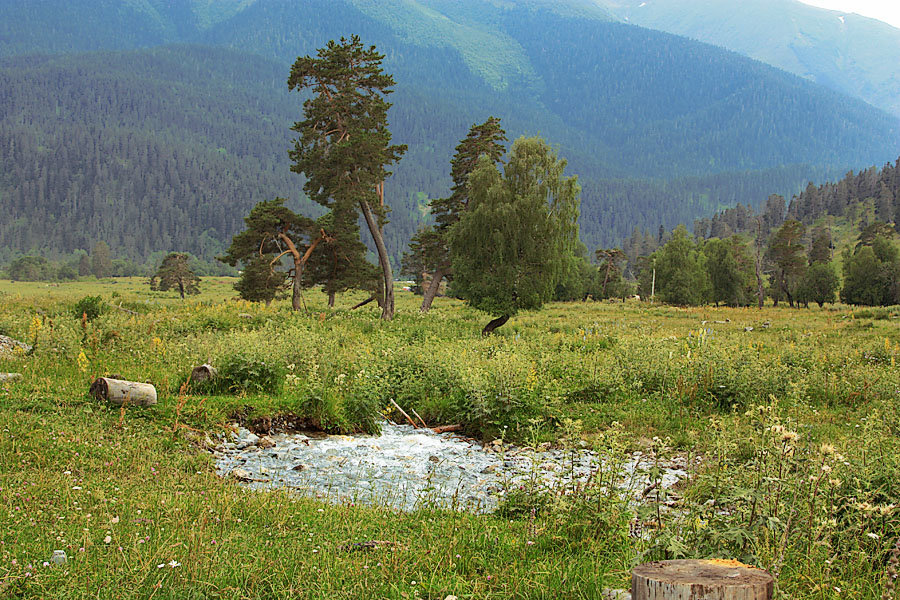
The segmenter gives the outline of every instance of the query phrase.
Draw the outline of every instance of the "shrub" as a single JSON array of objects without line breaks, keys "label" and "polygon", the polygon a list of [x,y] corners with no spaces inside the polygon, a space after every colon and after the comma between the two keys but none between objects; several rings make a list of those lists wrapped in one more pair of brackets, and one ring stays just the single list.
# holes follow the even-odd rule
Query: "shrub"
[{"label": "shrub", "polygon": [[85,296],[74,305],[73,313],[77,320],[85,316],[89,322],[95,319],[105,312],[105,304],[103,300],[100,296]]},{"label": "shrub", "polygon": [[281,390],[285,377],[285,372],[283,368],[275,364],[241,354],[233,354],[222,359],[218,372],[218,377],[200,385],[196,389],[203,392],[212,393],[258,393],[277,394]]}]

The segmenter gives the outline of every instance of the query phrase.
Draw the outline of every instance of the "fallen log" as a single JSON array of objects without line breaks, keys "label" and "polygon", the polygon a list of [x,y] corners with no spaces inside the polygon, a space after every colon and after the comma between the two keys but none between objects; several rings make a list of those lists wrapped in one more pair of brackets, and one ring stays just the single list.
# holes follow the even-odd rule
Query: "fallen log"
[{"label": "fallen log", "polygon": [[374,295],[369,298],[360,302],[349,309],[351,311],[362,307],[376,300],[376,295],[375,297]]},{"label": "fallen log", "polygon": [[440,426],[432,428],[432,432],[433,431],[438,434],[450,432],[454,432],[462,430],[463,426],[459,424]]},{"label": "fallen log", "polygon": [[200,383],[217,378],[217,370],[212,365],[206,364],[194,367],[189,380],[193,383]]},{"label": "fallen log", "polygon": [[632,573],[632,600],[695,600],[700,598],[712,600],[772,600],[775,579],[766,571],[749,566],[733,560],[715,560],[678,560],[660,561],[642,564],[635,568]]},{"label": "fallen log", "polygon": [[90,393],[95,399],[108,401],[117,406],[121,406],[126,403],[138,406],[147,407],[157,404],[157,393],[155,387],[150,384],[101,377],[94,381],[90,388]]},{"label": "fallen log", "polygon": [[106,303],[110,306],[118,310],[134,316],[138,316],[139,314],[138,312],[131,310],[125,308],[120,305],[116,305],[111,303]]}]

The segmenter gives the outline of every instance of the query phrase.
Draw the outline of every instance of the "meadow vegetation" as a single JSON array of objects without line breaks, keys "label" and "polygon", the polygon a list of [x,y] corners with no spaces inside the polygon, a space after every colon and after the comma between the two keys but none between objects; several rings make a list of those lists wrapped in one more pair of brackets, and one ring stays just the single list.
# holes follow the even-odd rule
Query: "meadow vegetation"
[{"label": "meadow vegetation", "polygon": [[[419,298],[398,289],[396,318],[384,323],[374,307],[348,311],[364,294],[340,294],[333,310],[319,291],[306,292],[307,312],[294,312],[286,300],[266,305],[234,300],[229,278],[203,280],[200,295],[184,301],[135,281],[59,284],[0,283],[0,333],[31,344],[34,351],[0,354],[0,372],[22,372],[20,380],[0,382],[0,597],[269,598],[599,598],[603,586],[624,587],[635,563],[659,558],[719,556],[743,560],[774,571],[780,598],[881,598],[889,579],[891,549],[900,535],[900,310],[896,308],[679,308],[636,302],[553,303],[540,312],[518,314],[493,336],[481,337],[484,315],[453,299],[439,298],[428,315],[418,314]],[[206,441],[236,422],[258,427],[281,415],[332,433],[376,432],[391,400],[416,411],[431,425],[460,423],[472,437],[532,446],[544,442],[573,449],[583,442],[610,457],[589,485],[562,489],[552,498],[510,489],[509,500],[494,515],[474,516],[424,506],[411,513],[303,498],[284,491],[252,492],[216,475]],[[653,465],[672,456],[689,457],[693,476],[670,497],[651,488],[637,507],[610,489],[621,476],[615,466],[636,449],[648,453],[651,479],[660,475]],[[86,394],[93,378],[109,375],[156,384],[160,403],[153,408],[112,408]],[[207,362],[219,367],[223,376],[214,387],[184,386],[193,366]],[[372,539],[397,544],[368,552],[348,551],[344,545]],[[70,556],[64,567],[45,565],[56,548]],[[99,298],[100,309],[90,320],[82,316]]]}]

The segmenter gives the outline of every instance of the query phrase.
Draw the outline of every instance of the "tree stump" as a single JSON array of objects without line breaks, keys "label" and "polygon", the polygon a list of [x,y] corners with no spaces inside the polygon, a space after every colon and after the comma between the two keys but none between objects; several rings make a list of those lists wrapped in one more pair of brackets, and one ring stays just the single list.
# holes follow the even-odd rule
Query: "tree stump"
[{"label": "tree stump", "polygon": [[199,383],[214,379],[217,377],[217,370],[212,366],[208,364],[204,364],[193,368],[190,379],[191,383]]},{"label": "tree stump", "polygon": [[117,406],[123,405],[126,401],[131,405],[146,407],[157,404],[157,393],[153,385],[145,383],[133,382],[101,377],[94,381],[90,388],[90,393],[96,400],[106,400]]},{"label": "tree stump", "polygon": [[714,560],[677,560],[653,562],[640,565],[633,570],[632,579],[632,600],[772,600],[775,579],[766,571],[745,565],[737,561],[713,559]]}]

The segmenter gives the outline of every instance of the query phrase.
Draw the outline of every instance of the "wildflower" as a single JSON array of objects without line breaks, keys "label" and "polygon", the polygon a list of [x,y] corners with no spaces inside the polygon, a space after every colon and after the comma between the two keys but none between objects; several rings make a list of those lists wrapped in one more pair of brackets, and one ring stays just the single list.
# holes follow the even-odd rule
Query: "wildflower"
[{"label": "wildflower", "polygon": [[174,569],[175,568],[181,566],[181,563],[178,562],[173,559],[168,564],[169,567]]},{"label": "wildflower", "polygon": [[793,431],[784,431],[781,435],[781,440],[786,443],[792,443],[797,441],[800,437],[798,433]]},{"label": "wildflower", "polygon": [[821,453],[826,456],[835,454],[835,447],[830,444],[822,444],[820,448]]},{"label": "wildflower", "polygon": [[107,545],[111,543],[112,539],[110,535],[106,535],[103,540],[104,543],[107,544]]},{"label": "wildflower", "polygon": [[872,539],[876,540],[880,538],[881,537],[877,534],[873,532],[868,533],[866,535]]},{"label": "wildflower", "polygon": [[89,363],[88,359],[85,354],[85,352],[81,349],[77,358],[77,362],[78,366],[82,373],[86,373]]}]

